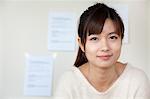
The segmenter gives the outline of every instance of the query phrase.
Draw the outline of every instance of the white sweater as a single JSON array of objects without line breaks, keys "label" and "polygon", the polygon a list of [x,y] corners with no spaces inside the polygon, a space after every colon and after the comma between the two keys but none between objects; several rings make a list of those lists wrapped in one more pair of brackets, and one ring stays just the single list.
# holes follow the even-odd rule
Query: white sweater
[{"label": "white sweater", "polygon": [[65,73],[64,73],[58,83],[57,89],[55,90],[54,95],[56,98],[57,99],[150,99],[150,84],[147,77],[143,71],[138,69],[134,67],[129,64],[128,63],[125,69],[118,79],[114,82],[112,86],[104,92],[100,92],[95,89],[87,80],[77,67],[71,67],[73,68]]}]

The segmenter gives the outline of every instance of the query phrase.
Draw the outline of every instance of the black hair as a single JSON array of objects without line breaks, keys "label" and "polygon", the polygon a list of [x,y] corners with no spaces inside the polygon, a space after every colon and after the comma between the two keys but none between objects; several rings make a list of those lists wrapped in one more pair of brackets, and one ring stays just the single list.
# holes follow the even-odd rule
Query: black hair
[{"label": "black hair", "polygon": [[[80,17],[79,21],[78,30],[78,35],[81,40],[81,43],[84,47],[85,50],[86,38],[87,40],[87,35],[90,35],[94,33],[95,34],[100,34],[102,32],[104,24],[106,20],[107,19],[111,19],[116,27],[116,33],[118,33],[118,34],[121,38],[122,40],[124,36],[124,25],[122,20],[118,13],[117,13],[115,9],[112,8],[107,6],[106,4],[102,3],[98,3],[94,4],[95,5],[89,7],[88,9],[84,11]],[[87,62],[88,62],[88,61],[85,54],[81,49],[79,46],[77,57],[76,60],[74,64],[77,68],[78,67]]]}]

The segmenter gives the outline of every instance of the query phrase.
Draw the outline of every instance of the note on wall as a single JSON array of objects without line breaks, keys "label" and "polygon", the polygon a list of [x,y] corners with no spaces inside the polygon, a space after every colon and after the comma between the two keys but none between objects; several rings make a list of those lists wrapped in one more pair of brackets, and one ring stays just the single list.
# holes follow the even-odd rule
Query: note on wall
[{"label": "note on wall", "polygon": [[40,56],[26,55],[26,69],[25,73],[24,90],[24,95],[27,96],[51,96],[52,80],[53,66],[53,62],[51,57],[49,56]]},{"label": "note on wall", "polygon": [[76,26],[76,23],[77,21],[75,17],[75,14],[70,12],[49,12],[48,23],[48,48],[49,50],[58,51],[74,51],[75,49],[75,42],[76,28],[77,30]]}]

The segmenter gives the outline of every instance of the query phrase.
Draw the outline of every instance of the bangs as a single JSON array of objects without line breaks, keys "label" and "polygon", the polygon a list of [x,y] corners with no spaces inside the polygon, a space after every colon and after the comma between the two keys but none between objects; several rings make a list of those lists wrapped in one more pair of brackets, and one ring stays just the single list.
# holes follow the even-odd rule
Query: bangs
[{"label": "bangs", "polygon": [[115,30],[116,34],[119,34],[117,35],[121,36],[121,31],[122,33],[120,25],[119,26],[119,22],[118,24],[117,21],[112,20],[115,27],[116,27],[116,32]]},{"label": "bangs", "polygon": [[[123,39],[124,35],[124,25],[121,18],[116,12],[115,10],[104,5],[100,6],[96,7],[98,8],[92,8],[92,7],[85,11],[83,15],[80,17],[80,21],[78,29],[78,34],[81,39],[81,43],[85,46],[87,37],[88,36],[95,34],[97,35],[101,34],[102,31],[105,23],[106,19],[110,19],[112,20],[116,30],[114,32],[117,34]],[[89,12],[86,11],[90,10],[89,11]]]},{"label": "bangs", "polygon": [[87,36],[89,36],[94,34],[98,35],[96,34],[101,34],[102,31],[106,20],[107,19],[113,20],[112,21],[116,29],[114,32],[120,36],[121,36],[121,35],[123,31],[120,25],[121,25],[117,20],[109,18],[110,17],[104,17],[100,18],[95,18],[95,21],[94,19],[92,20],[91,20],[90,24],[87,25]]},{"label": "bangs", "polygon": [[116,27],[116,32],[115,30],[116,34],[117,34],[123,38],[124,36],[124,26],[122,20],[119,16],[120,15],[112,13],[112,10],[115,12],[115,11],[116,10],[112,9],[108,10],[104,8],[105,9],[99,9],[94,12],[89,19],[88,23],[87,24],[86,30],[87,36],[89,36],[93,34],[101,34],[102,31],[105,23],[106,19],[110,19],[112,20],[115,27]]},{"label": "bangs", "polygon": [[90,36],[92,34],[100,34],[102,32],[105,21],[107,17],[106,18],[106,13],[95,13],[92,17],[90,21],[89,19],[89,22],[87,26],[87,31],[86,31],[88,36]]}]

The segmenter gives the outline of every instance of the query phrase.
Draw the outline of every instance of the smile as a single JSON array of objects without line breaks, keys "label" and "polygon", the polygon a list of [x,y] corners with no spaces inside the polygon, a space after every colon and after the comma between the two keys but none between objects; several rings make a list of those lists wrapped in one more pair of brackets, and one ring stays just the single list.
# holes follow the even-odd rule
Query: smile
[{"label": "smile", "polygon": [[96,57],[102,60],[105,60],[106,61],[110,59],[112,55],[99,55],[101,56],[98,56]]}]

